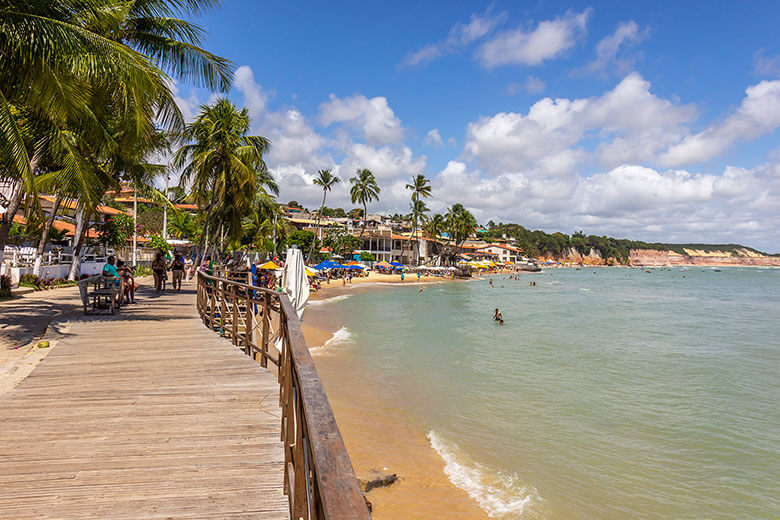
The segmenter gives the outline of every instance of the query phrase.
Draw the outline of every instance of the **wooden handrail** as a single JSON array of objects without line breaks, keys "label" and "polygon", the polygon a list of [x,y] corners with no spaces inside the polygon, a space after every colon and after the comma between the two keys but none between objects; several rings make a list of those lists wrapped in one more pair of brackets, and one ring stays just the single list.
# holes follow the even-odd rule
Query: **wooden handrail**
[{"label": "wooden handrail", "polygon": [[246,353],[266,368],[269,361],[275,366],[280,386],[280,404],[282,411],[281,438],[284,445],[285,463],[283,488],[288,497],[291,518],[295,520],[369,520],[370,516],[324,389],[305,341],[297,314],[286,294],[199,272],[197,286],[197,309],[205,325],[229,339]]}]

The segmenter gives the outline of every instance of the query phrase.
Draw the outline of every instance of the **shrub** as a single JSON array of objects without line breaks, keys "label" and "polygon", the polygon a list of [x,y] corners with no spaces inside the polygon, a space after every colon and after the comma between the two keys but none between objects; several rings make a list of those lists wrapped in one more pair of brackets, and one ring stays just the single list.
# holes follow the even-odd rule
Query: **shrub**
[{"label": "shrub", "polygon": [[33,274],[24,274],[20,276],[19,287],[28,287],[33,288],[36,290],[41,290],[45,283]]},{"label": "shrub", "polygon": [[11,297],[11,280],[10,276],[4,275],[0,275],[0,298],[7,298]]}]

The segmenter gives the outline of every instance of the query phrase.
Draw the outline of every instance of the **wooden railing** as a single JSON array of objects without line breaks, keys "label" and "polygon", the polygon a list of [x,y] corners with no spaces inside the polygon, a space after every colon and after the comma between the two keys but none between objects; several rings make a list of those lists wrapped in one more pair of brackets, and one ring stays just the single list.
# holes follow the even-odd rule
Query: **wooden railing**
[{"label": "wooden railing", "polygon": [[277,373],[280,386],[281,430],[285,458],[284,491],[288,496],[291,518],[295,520],[368,520],[370,515],[323,387],[304,339],[296,312],[286,295],[267,289],[199,272],[197,287],[197,309],[205,325],[227,338],[267,369],[269,361]]}]

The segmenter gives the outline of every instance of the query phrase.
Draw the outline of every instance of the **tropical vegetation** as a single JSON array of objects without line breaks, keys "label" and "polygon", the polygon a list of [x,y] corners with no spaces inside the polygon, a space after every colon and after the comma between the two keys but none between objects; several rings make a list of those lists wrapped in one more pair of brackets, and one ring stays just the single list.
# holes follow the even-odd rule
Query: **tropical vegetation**
[{"label": "tropical vegetation", "polygon": [[367,169],[357,169],[355,177],[350,178],[350,182],[352,186],[350,190],[351,202],[363,205],[363,225],[359,237],[361,240],[365,231],[368,219],[367,206],[368,203],[379,198],[380,189],[372,172]]}]

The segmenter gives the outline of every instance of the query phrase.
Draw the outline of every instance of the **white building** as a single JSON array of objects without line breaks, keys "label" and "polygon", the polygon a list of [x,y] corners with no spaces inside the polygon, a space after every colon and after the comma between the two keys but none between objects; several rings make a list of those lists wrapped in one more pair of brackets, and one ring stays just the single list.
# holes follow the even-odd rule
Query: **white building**
[{"label": "white building", "polygon": [[484,254],[495,255],[500,262],[509,262],[514,263],[520,261],[522,257],[522,250],[509,245],[505,243],[493,243],[482,247],[477,250],[477,254],[483,253]]}]

